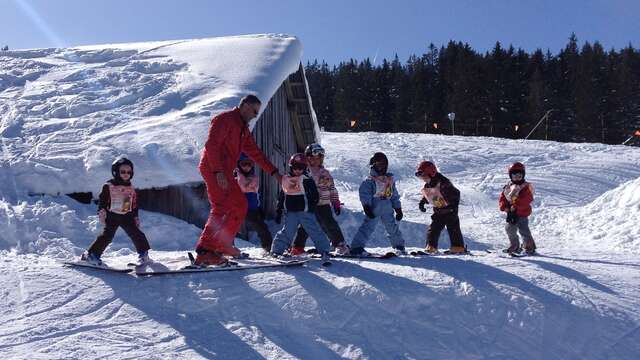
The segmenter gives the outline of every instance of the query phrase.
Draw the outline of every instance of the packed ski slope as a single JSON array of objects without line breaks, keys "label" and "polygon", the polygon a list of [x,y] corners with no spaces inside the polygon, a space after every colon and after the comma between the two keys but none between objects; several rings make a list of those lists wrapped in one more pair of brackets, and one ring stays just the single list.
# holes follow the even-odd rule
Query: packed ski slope
[{"label": "packed ski slope", "polygon": [[[639,150],[630,147],[405,134],[351,134],[323,133],[328,168],[333,172],[347,210],[339,218],[348,239],[352,237],[362,216],[356,190],[367,169],[368,158],[374,151],[384,150],[391,160],[390,170],[396,174],[406,216],[401,226],[409,246],[422,246],[428,217],[417,210],[419,183],[412,173],[418,159],[433,159],[462,191],[462,229],[470,249],[499,249],[506,244],[502,218],[496,210],[496,201],[509,161],[520,160],[528,164],[527,178],[537,186],[532,228],[543,256],[517,259],[477,251],[475,257],[400,258],[386,261],[340,260],[327,269],[314,262],[304,268],[220,274],[201,274],[148,278],[61,267],[59,261],[78,256],[98,232],[94,206],[82,205],[63,197],[24,198],[17,202],[3,201],[0,213],[3,238],[12,232],[22,240],[0,256],[0,280],[4,285],[0,297],[0,352],[7,358],[284,358],[325,359],[329,358],[370,359],[393,358],[424,359],[635,359],[640,350],[640,275],[638,219],[640,181]],[[169,217],[142,212],[143,226],[155,249],[152,255],[160,260],[183,255],[194,243],[199,230]],[[106,258],[123,263],[134,257],[127,239],[120,233]],[[382,247],[387,245],[381,227],[371,246]],[[257,247],[241,242],[247,251],[257,254]]]}]

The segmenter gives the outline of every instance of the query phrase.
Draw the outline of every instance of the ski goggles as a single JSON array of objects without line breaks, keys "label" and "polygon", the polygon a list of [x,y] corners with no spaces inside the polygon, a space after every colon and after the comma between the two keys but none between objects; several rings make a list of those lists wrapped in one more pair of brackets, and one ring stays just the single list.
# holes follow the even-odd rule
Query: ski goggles
[{"label": "ski goggles", "polygon": [[421,177],[425,175],[425,172],[420,170],[418,171],[416,171],[415,174],[416,177]]},{"label": "ski goggles", "polygon": [[520,171],[514,171],[516,172],[512,172],[511,171],[510,176],[524,176],[524,173]]},{"label": "ski goggles", "polygon": [[291,167],[294,170],[306,170],[306,166],[305,164],[300,164],[298,163],[291,165]]},{"label": "ski goggles", "polygon": [[311,155],[314,156],[324,156],[325,154],[325,153],[324,149],[314,149],[311,151]]}]

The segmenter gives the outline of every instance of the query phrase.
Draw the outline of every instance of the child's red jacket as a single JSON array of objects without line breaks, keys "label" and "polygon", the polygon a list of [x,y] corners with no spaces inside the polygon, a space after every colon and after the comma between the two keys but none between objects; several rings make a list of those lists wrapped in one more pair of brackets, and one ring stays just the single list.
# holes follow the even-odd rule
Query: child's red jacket
[{"label": "child's red jacket", "polygon": [[499,199],[499,207],[501,211],[508,211],[511,206],[515,204],[515,212],[518,217],[528,217],[532,212],[531,204],[533,200],[533,191],[534,193],[533,185],[527,182],[526,181],[519,185],[510,181],[504,186]]}]

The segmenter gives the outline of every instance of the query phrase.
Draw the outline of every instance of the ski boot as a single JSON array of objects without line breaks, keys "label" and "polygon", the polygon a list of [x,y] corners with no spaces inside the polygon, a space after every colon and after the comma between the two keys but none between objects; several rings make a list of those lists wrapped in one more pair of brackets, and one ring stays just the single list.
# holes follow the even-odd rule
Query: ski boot
[{"label": "ski boot", "polygon": [[306,253],[304,246],[294,246],[289,249],[289,254],[292,256],[298,256],[305,255]]},{"label": "ski boot", "polygon": [[404,246],[395,246],[394,249],[394,253],[398,256],[407,255],[407,252]]},{"label": "ski boot", "polygon": [[425,249],[425,252],[429,254],[438,254],[438,248],[436,246],[428,245],[427,246]]},{"label": "ski boot", "polygon": [[357,247],[355,248],[351,248],[349,254],[349,255],[359,257],[368,257],[372,255],[368,252],[362,247]]},{"label": "ski boot", "polygon": [[350,253],[350,249],[344,242],[339,244],[335,247],[334,253],[337,255],[347,255]]},{"label": "ski boot", "polygon": [[222,254],[215,252],[210,251],[203,249],[199,249],[195,251],[197,252],[197,256],[193,264],[198,267],[217,266],[226,266],[229,262]]},{"label": "ski boot", "polygon": [[141,267],[148,264],[152,262],[148,254],[148,251],[143,251],[138,253],[138,257],[135,263],[134,263],[136,267]]},{"label": "ski boot", "polygon": [[96,255],[87,251],[82,254],[80,259],[92,265],[98,266],[102,266],[104,265],[99,256]]}]

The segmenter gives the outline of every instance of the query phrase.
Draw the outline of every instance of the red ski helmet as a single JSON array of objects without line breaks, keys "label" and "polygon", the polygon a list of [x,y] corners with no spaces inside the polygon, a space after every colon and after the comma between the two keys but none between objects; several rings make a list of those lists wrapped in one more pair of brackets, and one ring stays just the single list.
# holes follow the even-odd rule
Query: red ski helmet
[{"label": "red ski helmet", "polygon": [[288,165],[289,163],[290,170],[294,168],[299,168],[306,169],[307,167],[307,160],[306,156],[302,153],[294,153],[289,160]]},{"label": "red ski helmet", "polygon": [[508,171],[509,176],[510,178],[513,173],[518,173],[518,172],[522,173],[524,179],[525,173],[525,165],[520,162],[515,162],[509,166]]},{"label": "red ski helmet", "polygon": [[415,175],[417,176],[421,176],[425,175],[431,178],[432,178],[436,175],[437,171],[435,164],[429,161],[421,161],[417,168]]}]

